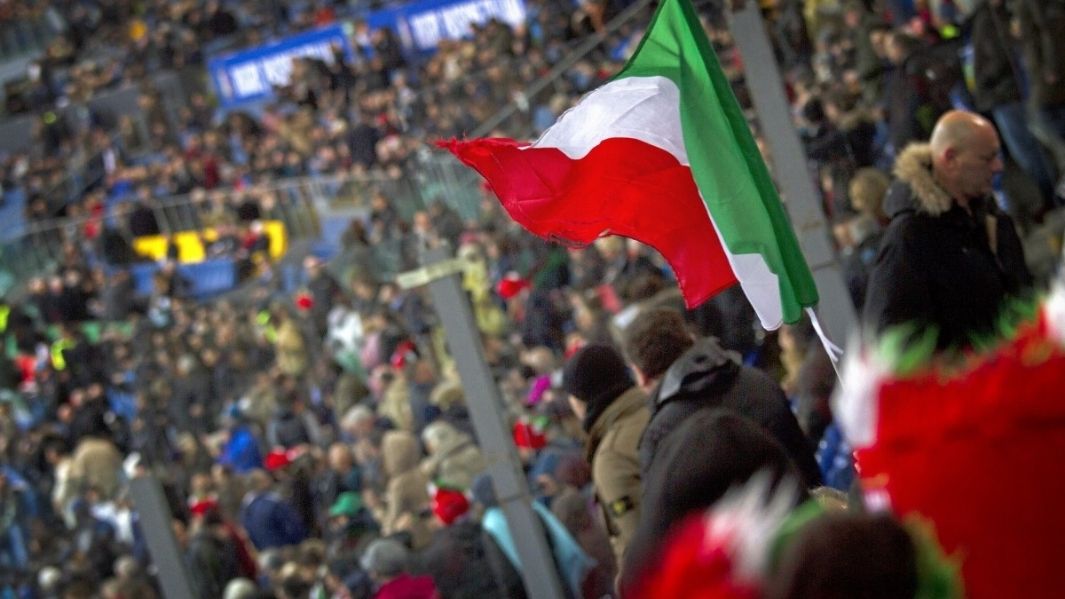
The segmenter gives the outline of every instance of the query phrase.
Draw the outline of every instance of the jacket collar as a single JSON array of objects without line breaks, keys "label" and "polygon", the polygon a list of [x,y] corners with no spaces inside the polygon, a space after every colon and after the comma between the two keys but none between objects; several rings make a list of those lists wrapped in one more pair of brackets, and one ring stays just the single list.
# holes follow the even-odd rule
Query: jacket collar
[{"label": "jacket collar", "polygon": [[639,387],[633,386],[615,399],[610,405],[596,420],[589,431],[588,440],[586,447],[586,456],[589,463],[591,463],[597,449],[603,438],[609,430],[613,429],[618,422],[647,407],[646,395]]},{"label": "jacket collar", "polygon": [[656,410],[679,396],[693,393],[702,394],[714,394],[731,385],[740,369],[741,357],[735,352],[724,349],[715,337],[707,337],[699,340],[689,349],[667,370],[655,392],[653,402]]},{"label": "jacket collar", "polygon": [[915,202],[914,208],[919,212],[934,216],[938,216],[947,212],[955,203],[947,191],[942,188],[935,180],[932,173],[932,156],[931,145],[924,143],[910,145],[900,154],[895,163],[894,174],[897,179],[909,185],[912,191]]}]

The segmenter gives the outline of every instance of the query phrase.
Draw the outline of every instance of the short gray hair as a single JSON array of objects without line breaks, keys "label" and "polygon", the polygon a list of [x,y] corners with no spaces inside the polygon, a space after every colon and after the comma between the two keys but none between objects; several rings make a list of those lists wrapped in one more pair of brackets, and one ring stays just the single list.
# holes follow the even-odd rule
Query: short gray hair
[{"label": "short gray hair", "polygon": [[368,546],[362,558],[361,563],[363,569],[372,574],[386,578],[394,577],[406,571],[408,558],[408,553],[405,547],[393,539],[378,539]]}]

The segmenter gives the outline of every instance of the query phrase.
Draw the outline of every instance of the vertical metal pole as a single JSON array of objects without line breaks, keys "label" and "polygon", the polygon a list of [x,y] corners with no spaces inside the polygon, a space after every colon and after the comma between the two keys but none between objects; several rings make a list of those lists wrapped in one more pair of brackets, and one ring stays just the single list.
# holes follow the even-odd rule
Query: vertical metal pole
[{"label": "vertical metal pole", "polygon": [[[538,599],[561,599],[563,595],[551,552],[547,544],[542,524],[532,508],[531,499],[517,453],[504,426],[498,389],[483,355],[481,342],[468,299],[456,273],[430,281],[429,287],[435,307],[443,323],[451,351],[456,361],[477,436],[484,454],[500,505],[504,513],[522,564],[521,571],[528,596]],[[451,257],[444,248],[429,250],[425,264],[430,265]]]},{"label": "vertical metal pole", "polygon": [[830,242],[827,224],[807,166],[806,157],[791,117],[780,74],[764,25],[758,2],[746,1],[742,9],[735,11],[732,23],[732,33],[742,56],[746,72],[746,81],[765,136],[771,149],[773,166],[780,189],[786,190],[786,204],[802,250],[811,269],[820,295],[818,310],[829,336],[838,344],[845,343],[851,330],[857,325],[855,309],[845,286],[836,254]]},{"label": "vertical metal pole", "polygon": [[182,553],[173,534],[171,513],[165,500],[162,488],[158,480],[152,476],[141,476],[130,481],[130,493],[138,513],[140,527],[145,537],[165,599],[195,599],[196,595],[189,579]]}]

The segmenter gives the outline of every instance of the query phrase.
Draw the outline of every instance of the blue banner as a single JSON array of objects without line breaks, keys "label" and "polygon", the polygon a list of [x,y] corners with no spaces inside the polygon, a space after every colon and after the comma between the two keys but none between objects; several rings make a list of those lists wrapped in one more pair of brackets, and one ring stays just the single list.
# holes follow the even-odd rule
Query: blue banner
[{"label": "blue banner", "polygon": [[367,22],[372,28],[389,27],[395,30],[407,51],[425,52],[434,49],[441,40],[466,38],[472,34],[471,25],[485,23],[494,17],[512,27],[524,23],[526,14],[523,0],[422,0],[392,9],[375,12],[368,16]]},{"label": "blue banner", "polygon": [[274,87],[288,85],[294,58],[311,57],[331,64],[334,60],[334,49],[339,47],[348,58],[352,56],[351,46],[343,29],[339,24],[295,35],[260,46],[211,59],[208,63],[208,69],[220,102],[223,108],[232,108],[239,105],[264,99],[273,96]]}]

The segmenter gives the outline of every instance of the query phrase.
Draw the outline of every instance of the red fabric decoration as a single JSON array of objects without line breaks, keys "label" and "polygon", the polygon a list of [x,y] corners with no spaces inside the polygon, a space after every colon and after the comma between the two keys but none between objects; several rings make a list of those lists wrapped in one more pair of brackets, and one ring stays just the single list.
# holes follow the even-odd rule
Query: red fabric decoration
[{"label": "red fabric decoration", "polygon": [[531,423],[524,421],[519,421],[514,424],[512,431],[514,443],[518,448],[538,450],[546,446],[547,442],[546,436]]},{"label": "red fabric decoration", "polygon": [[433,501],[432,510],[434,514],[444,525],[449,526],[468,511],[470,506],[469,502],[464,493],[457,490],[441,488],[436,491],[433,497]]},{"label": "red fabric decoration", "polygon": [[1061,541],[1065,536],[1065,516],[1056,508],[1065,498],[1065,382],[1065,349],[1048,335],[1045,319],[1021,329],[1013,339],[995,351],[975,358],[963,372],[934,372],[904,380],[889,380],[879,385],[875,443],[855,452],[868,499],[886,501],[900,517],[914,512],[933,522],[944,550],[961,558],[966,595],[971,598],[1056,596],[1061,583]]},{"label": "red fabric decoration", "polygon": [[670,535],[665,544],[665,548],[656,567],[648,569],[647,573],[625,596],[632,599],[655,599],[667,597],[674,599],[755,599],[760,596],[756,587],[736,581],[733,575],[733,561],[722,539],[709,539],[707,521],[701,513],[690,517]]}]

